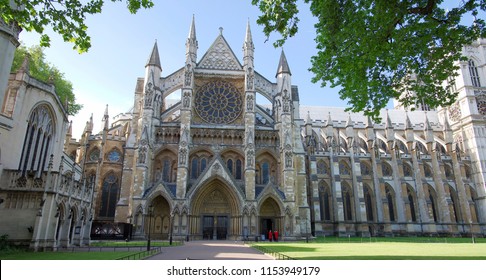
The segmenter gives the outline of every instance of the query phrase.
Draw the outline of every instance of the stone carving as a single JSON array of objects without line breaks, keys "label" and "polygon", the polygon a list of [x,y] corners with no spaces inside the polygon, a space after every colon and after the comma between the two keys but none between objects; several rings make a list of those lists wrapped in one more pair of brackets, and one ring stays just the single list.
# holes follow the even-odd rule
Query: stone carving
[{"label": "stone carving", "polygon": [[448,110],[449,112],[449,119],[454,122],[456,122],[460,120],[461,116],[461,111],[460,107],[458,103],[454,103],[456,104],[451,105]]},{"label": "stone carving", "polygon": [[153,98],[154,92],[154,87],[152,83],[150,82],[146,85],[145,89],[145,93],[144,102],[145,100],[144,106],[147,107],[151,107],[152,105]]},{"label": "stone carving", "polygon": [[186,164],[187,150],[186,148],[181,148],[179,151],[179,164],[184,165]]},{"label": "stone carving", "polygon": [[247,152],[246,161],[246,165],[249,169],[250,168],[254,167],[254,152],[253,150],[248,150]]},{"label": "stone carving", "polygon": [[141,164],[145,164],[146,159],[147,147],[145,146],[141,146],[140,148],[139,146],[138,157],[138,163]]},{"label": "stone carving", "polygon": [[253,112],[254,106],[254,100],[253,95],[247,95],[246,101],[247,105],[246,110],[248,112]]},{"label": "stone carving", "polygon": [[292,168],[293,164],[292,163],[292,152],[290,151],[286,151],[285,154],[285,167],[288,168]]},{"label": "stone carving", "polygon": [[190,106],[191,93],[188,91],[184,91],[183,95],[183,99],[182,104],[183,102],[183,108],[189,108]]},{"label": "stone carving", "polygon": [[191,87],[192,79],[192,69],[191,64],[187,64],[186,67],[184,75],[185,77],[184,82],[185,80],[184,85],[189,87],[190,85]]},{"label": "stone carving", "polygon": [[227,44],[224,40],[223,37],[219,37],[210,50],[206,54],[201,62],[199,62],[198,67],[205,69],[232,70],[241,70],[241,67],[238,61]]},{"label": "stone carving", "polygon": [[252,68],[250,66],[247,70],[246,82],[247,84],[247,90],[253,90],[254,80],[254,73]]}]

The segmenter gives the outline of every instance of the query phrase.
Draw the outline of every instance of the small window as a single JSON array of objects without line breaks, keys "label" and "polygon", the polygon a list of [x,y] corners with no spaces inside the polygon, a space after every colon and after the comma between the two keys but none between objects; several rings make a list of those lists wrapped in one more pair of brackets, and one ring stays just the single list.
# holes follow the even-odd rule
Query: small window
[{"label": "small window", "polygon": [[477,87],[481,87],[480,79],[479,77],[478,70],[473,60],[469,60],[468,64],[469,66],[469,71],[471,78],[472,86]]}]

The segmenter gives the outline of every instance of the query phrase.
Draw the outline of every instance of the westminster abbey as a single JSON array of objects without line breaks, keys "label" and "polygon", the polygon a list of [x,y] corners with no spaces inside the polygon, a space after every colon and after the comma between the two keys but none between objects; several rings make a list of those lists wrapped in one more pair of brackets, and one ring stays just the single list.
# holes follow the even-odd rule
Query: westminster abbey
[{"label": "westminster abbey", "polygon": [[[93,195],[91,204],[85,204],[81,195],[77,199],[56,201],[62,207],[54,207],[42,215],[50,215],[53,228],[52,239],[61,238],[65,245],[84,238],[74,238],[77,232],[93,239],[120,236],[144,240],[150,232],[151,239],[167,239],[171,237],[190,240],[257,239],[270,230],[278,232],[282,240],[293,240],[313,236],[456,236],[485,235],[486,228],[486,39],[479,40],[462,49],[468,60],[457,62],[460,67],[459,76],[450,81],[459,93],[458,101],[449,108],[430,109],[419,105],[415,108],[403,108],[400,104],[382,112],[382,123],[376,123],[362,114],[345,112],[343,108],[300,105],[298,88],[292,81],[291,68],[283,51],[279,61],[275,61],[276,77],[271,79],[260,75],[254,65],[254,48],[249,24],[244,37],[242,61],[232,50],[221,31],[207,51],[199,59],[197,38],[193,19],[186,42],[186,57],[175,73],[163,73],[156,42],[145,65],[145,76],[136,80],[132,110],[115,116],[111,124],[107,106],[100,130],[94,130],[93,119],[89,120],[80,139],[76,141],[68,128],[65,141],[65,156],[75,162],[69,173],[80,167],[79,194]],[[180,99],[172,102],[167,97],[176,91],[180,91]],[[0,194],[6,197],[13,189],[2,189]],[[261,97],[268,100],[268,105],[257,104]],[[58,177],[67,170],[56,170]],[[2,177],[10,172],[4,167]],[[4,202],[0,207],[0,213],[5,210]],[[20,173],[14,179],[25,178]]]}]

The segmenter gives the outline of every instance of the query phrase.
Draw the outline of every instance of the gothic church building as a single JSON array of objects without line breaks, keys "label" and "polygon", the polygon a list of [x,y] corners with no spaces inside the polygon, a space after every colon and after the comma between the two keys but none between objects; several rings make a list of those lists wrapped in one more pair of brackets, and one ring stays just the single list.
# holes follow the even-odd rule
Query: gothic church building
[{"label": "gothic church building", "polygon": [[[486,40],[480,40],[464,50],[470,61],[460,62],[460,76],[454,81],[460,94],[458,102],[450,108],[427,111],[416,110],[408,112],[402,107],[382,112],[383,123],[375,123],[361,114],[344,112],[343,108],[300,106],[298,87],[292,84],[292,74],[283,50],[274,79],[262,77],[254,66],[254,48],[249,24],[246,31],[241,62],[228,44],[221,31],[207,51],[198,60],[198,43],[193,19],[186,43],[185,64],[177,71],[164,76],[156,43],[145,66],[145,77],[137,79],[132,111],[116,116],[110,126],[107,106],[101,131],[93,134],[93,120],[88,121],[79,143],[67,135],[67,153],[77,160],[84,169],[84,175],[95,183],[91,237],[100,237],[121,232],[120,225],[129,225],[132,238],[146,238],[149,231],[152,239],[182,238],[197,239],[252,239],[273,230],[286,240],[325,235],[347,236],[446,235],[483,235],[486,231],[486,205],[485,196],[486,162],[485,138],[486,90],[485,85]],[[181,99],[171,103],[165,98],[175,91],[180,91]],[[262,106],[256,103],[257,94],[267,99],[271,105]]]}]

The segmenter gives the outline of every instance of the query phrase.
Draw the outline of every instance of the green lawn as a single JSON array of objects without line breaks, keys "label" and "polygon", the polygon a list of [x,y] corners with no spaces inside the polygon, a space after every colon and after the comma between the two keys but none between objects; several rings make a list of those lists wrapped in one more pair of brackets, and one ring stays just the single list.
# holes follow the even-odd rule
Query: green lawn
[{"label": "green lawn", "polygon": [[407,259],[420,260],[424,259],[441,260],[486,260],[486,244],[484,239],[476,239],[474,245],[471,239],[463,238],[451,238],[445,239],[441,238],[437,239],[418,238],[385,238],[381,239],[357,238],[335,238],[331,238],[314,240],[310,243],[302,242],[290,242],[268,243],[260,242],[255,244],[283,254],[295,259],[310,260],[398,260]]},{"label": "green lawn", "polygon": [[24,252],[18,251],[16,252],[0,252],[0,259],[3,260],[113,260],[133,254],[134,252],[80,252],[73,253],[69,252]]}]

